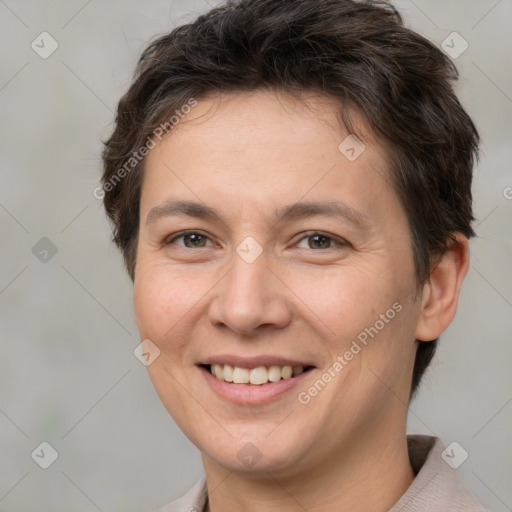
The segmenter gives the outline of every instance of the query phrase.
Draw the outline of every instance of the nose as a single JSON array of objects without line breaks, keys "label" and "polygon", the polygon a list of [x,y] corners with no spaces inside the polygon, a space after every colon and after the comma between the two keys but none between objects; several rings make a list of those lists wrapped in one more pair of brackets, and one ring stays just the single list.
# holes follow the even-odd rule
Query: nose
[{"label": "nose", "polygon": [[215,288],[215,295],[210,303],[209,312],[209,319],[214,325],[227,327],[238,334],[249,336],[260,335],[263,329],[282,328],[290,323],[292,315],[292,309],[289,300],[291,293],[283,281],[277,270],[269,267],[264,251],[255,261],[247,262],[237,253],[233,254],[231,269]]}]

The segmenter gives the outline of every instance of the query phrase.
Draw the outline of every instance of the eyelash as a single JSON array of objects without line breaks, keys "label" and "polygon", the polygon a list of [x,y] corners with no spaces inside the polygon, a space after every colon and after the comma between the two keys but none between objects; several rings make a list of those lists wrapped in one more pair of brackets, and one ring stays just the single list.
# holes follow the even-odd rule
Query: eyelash
[{"label": "eyelash", "polygon": [[[350,245],[347,241],[326,233],[319,231],[309,231],[311,232],[306,232],[304,236],[296,242],[298,243],[305,239],[312,238],[315,236],[320,236],[329,239],[340,247],[345,247]],[[166,246],[170,245],[178,239],[190,235],[196,234],[201,236],[211,241],[208,236],[198,231],[189,230],[178,233],[172,236],[172,238],[165,240],[164,245]],[[334,248],[334,246],[323,249],[316,249],[319,251],[323,251]],[[185,246],[179,246],[185,249],[193,249]],[[206,247],[199,247],[200,249]]]}]

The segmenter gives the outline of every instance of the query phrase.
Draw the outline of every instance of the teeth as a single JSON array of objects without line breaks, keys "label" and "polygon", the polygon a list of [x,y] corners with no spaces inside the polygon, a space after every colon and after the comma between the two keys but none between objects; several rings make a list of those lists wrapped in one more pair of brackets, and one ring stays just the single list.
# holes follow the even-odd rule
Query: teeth
[{"label": "teeth", "polygon": [[282,367],[278,366],[272,366],[269,368],[268,375],[269,381],[274,382],[279,381],[281,378]]},{"label": "teeth", "polygon": [[262,366],[263,367],[258,367],[250,370],[249,375],[249,382],[254,385],[259,385],[264,384],[268,382],[268,372],[266,368]]},{"label": "teeth", "polygon": [[227,382],[231,382],[239,384],[244,384],[261,385],[270,382],[276,382],[282,379],[287,380],[304,372],[304,366],[297,366],[293,367],[288,365],[284,366],[272,366],[268,368],[262,366],[251,369],[247,369],[229,365],[212,364],[210,368],[213,375],[219,379]]},{"label": "teeth", "polygon": [[225,381],[229,382],[233,382],[233,378],[234,368],[230,365],[226,365],[228,364],[224,365],[223,373],[223,377]]},{"label": "teeth", "polygon": [[303,373],[304,369],[303,366],[295,366],[297,367],[293,367],[293,371],[292,375],[295,376],[300,374]]},{"label": "teeth", "polygon": [[245,383],[249,383],[249,370],[244,368],[234,367],[233,372],[233,383],[239,383],[237,384]]},{"label": "teeth", "polygon": [[292,377],[292,373],[293,371],[291,366],[285,366],[282,368],[281,375],[283,379],[288,379]]},{"label": "teeth", "polygon": [[222,366],[218,364],[214,364],[212,367],[213,372],[215,376],[219,379],[223,379],[223,366]]}]

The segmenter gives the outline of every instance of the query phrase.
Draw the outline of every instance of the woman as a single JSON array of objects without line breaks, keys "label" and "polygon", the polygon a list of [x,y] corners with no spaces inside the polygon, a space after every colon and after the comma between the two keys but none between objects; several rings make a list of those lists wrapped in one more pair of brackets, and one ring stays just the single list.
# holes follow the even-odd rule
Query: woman
[{"label": "woman", "polygon": [[478,133],[450,86],[457,73],[449,58],[422,37],[403,26],[400,15],[387,3],[344,0],[242,0],[219,7],[153,42],[142,54],[132,86],[119,103],[115,129],[104,149],[103,200],[134,286],[135,313],[142,340],[141,351],[156,390],[173,419],[201,452],[206,476],[182,499],[166,506],[161,511],[358,510],[371,511],[484,510],[459,482],[454,469],[464,457],[465,449],[456,443],[445,448],[435,436],[405,436],[408,405],[434,353],[438,338],[454,318],[461,285],[469,265],[468,240],[472,235],[471,172],[478,145]]}]

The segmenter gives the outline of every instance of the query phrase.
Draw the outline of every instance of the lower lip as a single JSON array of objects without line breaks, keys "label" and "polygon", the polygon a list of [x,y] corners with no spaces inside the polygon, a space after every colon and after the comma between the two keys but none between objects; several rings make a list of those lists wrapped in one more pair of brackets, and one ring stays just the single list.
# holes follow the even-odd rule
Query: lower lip
[{"label": "lower lip", "polygon": [[267,403],[291,390],[303,381],[313,370],[313,369],[291,378],[287,379],[282,379],[276,382],[270,382],[261,385],[239,384],[229,383],[214,376],[205,368],[198,367],[207,382],[214,391],[224,399],[240,405],[258,405]]}]

